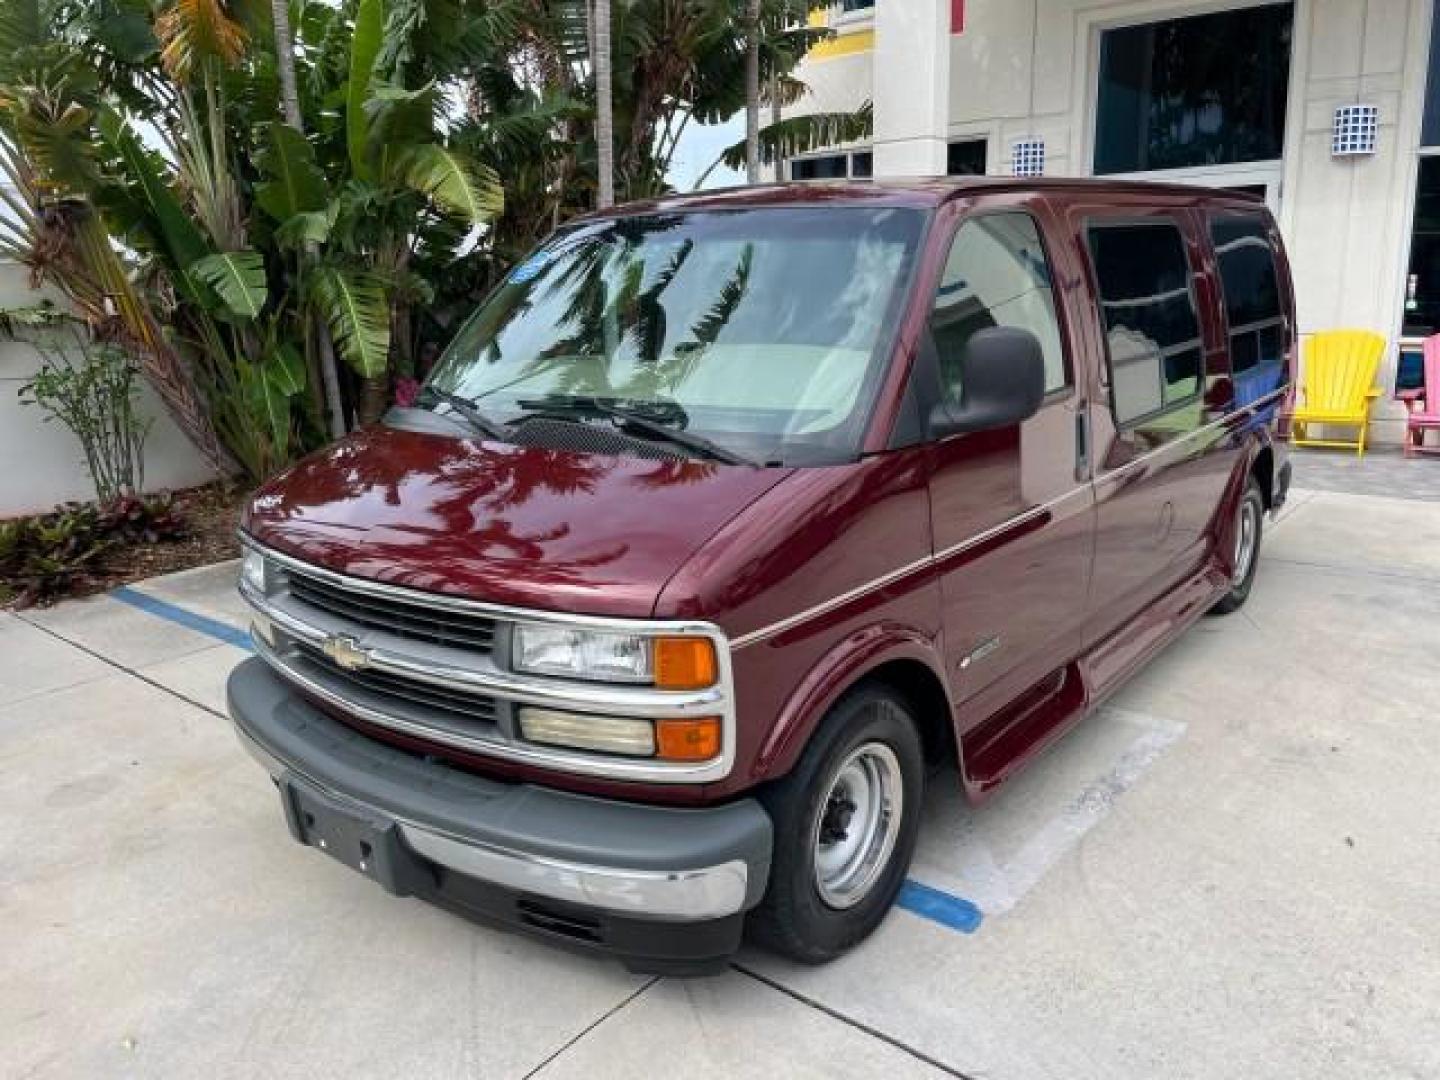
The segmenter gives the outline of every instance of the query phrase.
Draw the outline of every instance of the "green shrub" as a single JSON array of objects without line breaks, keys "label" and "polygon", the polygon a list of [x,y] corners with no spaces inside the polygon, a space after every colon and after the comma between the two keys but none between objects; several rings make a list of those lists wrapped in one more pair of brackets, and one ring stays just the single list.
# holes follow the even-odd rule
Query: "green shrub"
[{"label": "green shrub", "polygon": [[137,416],[138,370],[123,350],[113,344],[92,342],[77,331],[75,350],[41,340],[33,343],[45,358],[37,372],[20,391],[21,400],[36,405],[70,429],[79,440],[98,500],[103,504],[138,491],[143,487],[144,445],[152,423]]},{"label": "green shrub", "polygon": [[24,607],[62,597],[85,577],[105,571],[105,557],[121,547],[144,543],[173,542],[186,536],[185,525],[168,497],[145,498],[127,495],[102,507],[92,504],[68,504],[47,515],[0,522],[0,602]]}]

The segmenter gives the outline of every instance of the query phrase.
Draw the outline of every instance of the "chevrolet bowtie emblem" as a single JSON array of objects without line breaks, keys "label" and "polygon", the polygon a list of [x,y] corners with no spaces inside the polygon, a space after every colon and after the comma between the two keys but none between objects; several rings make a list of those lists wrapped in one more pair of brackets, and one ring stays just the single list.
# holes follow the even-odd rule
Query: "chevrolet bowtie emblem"
[{"label": "chevrolet bowtie emblem", "polygon": [[371,658],[368,650],[361,646],[357,639],[348,635],[335,635],[327,638],[322,647],[323,654],[344,671],[356,671],[368,667]]}]

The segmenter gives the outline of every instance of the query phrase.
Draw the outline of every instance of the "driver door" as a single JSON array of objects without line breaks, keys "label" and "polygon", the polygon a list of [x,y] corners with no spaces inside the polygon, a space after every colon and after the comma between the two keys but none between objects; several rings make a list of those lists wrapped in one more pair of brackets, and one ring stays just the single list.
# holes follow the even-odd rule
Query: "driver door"
[{"label": "driver door", "polygon": [[[1041,701],[1065,687],[1065,668],[1081,649],[1093,544],[1093,500],[1085,458],[1086,406],[1076,368],[1081,352],[1068,341],[1065,316],[1057,304],[1055,267],[1044,239],[1045,207],[1010,203],[966,216],[956,228],[935,294],[930,328],[944,394],[960,403],[959,360],[974,333],[995,326],[1023,328],[1039,338],[1045,359],[1046,395],[1038,413],[1016,426],[949,437],[935,444],[930,490],[934,542],[941,582],[947,674],[959,700],[957,730],[964,743],[969,780],[982,786],[1009,768],[1020,730],[1006,730],[1005,708],[1032,690]],[[1078,269],[1065,266],[1066,280],[1074,280]]]}]

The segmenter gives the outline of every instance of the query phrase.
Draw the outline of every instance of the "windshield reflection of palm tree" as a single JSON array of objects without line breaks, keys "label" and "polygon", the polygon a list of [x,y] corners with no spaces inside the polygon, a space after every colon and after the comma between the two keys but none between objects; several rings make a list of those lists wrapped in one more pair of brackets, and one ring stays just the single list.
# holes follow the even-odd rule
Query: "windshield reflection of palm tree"
[{"label": "windshield reflection of palm tree", "polygon": [[734,270],[719,291],[716,301],[703,316],[691,326],[689,340],[677,344],[668,356],[654,365],[655,390],[648,396],[656,396],[660,390],[672,389],[681,385],[690,377],[699,361],[729,324],[747,295],[753,261],[754,244],[746,244]]}]

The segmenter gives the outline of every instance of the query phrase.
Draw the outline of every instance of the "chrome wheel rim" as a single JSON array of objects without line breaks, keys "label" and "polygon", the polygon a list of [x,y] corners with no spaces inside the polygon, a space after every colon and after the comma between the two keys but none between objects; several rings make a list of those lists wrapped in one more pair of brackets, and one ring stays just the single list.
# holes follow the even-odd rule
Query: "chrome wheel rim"
[{"label": "chrome wheel rim", "polygon": [[860,902],[872,889],[891,858],[903,815],[903,788],[901,767],[895,753],[881,742],[863,744],[846,757],[831,777],[815,826],[813,841],[816,889],[824,903],[831,908],[846,909]]},{"label": "chrome wheel rim", "polygon": [[1248,578],[1255,556],[1259,529],[1259,515],[1254,500],[1246,498],[1242,503],[1237,526],[1232,584],[1239,586]]}]

